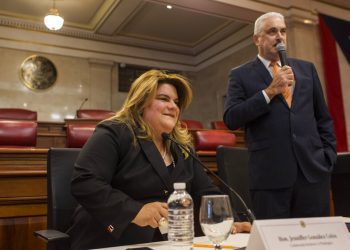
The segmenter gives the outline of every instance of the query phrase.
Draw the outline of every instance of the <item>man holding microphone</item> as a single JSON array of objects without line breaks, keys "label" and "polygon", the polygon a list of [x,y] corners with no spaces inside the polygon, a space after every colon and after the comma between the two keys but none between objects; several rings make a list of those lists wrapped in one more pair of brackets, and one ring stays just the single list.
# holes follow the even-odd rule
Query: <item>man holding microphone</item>
[{"label": "man holding microphone", "polygon": [[[336,142],[333,129],[333,124],[323,94],[321,85],[314,65],[309,62],[290,58],[281,60],[277,46],[285,46],[287,38],[284,18],[280,13],[269,12],[256,19],[253,38],[258,50],[258,57],[252,61],[233,69],[230,73],[224,116],[224,120],[229,129],[245,128],[247,144],[250,155],[251,194],[253,205],[253,211],[258,219],[329,216],[329,208],[330,175],[336,160]],[[281,66],[281,61],[287,64]]]}]

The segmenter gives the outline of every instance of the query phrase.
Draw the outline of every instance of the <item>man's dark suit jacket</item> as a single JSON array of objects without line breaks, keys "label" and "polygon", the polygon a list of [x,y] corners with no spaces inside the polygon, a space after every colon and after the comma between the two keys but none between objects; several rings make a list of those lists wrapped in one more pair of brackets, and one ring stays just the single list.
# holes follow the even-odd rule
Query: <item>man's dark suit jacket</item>
[{"label": "man's dark suit jacket", "polygon": [[224,121],[230,129],[245,127],[247,145],[250,154],[251,189],[271,189],[291,187],[296,179],[298,165],[309,182],[316,183],[331,172],[336,160],[335,141],[333,129],[333,123],[328,111],[316,69],[312,63],[295,59],[287,59],[294,73],[296,82],[293,95],[292,104],[290,110],[282,95],[275,96],[268,105],[262,92],[272,81],[272,77],[261,61],[257,59],[234,69],[230,72],[228,89],[225,106]]},{"label": "man's dark suit jacket", "polygon": [[[124,124],[110,121],[97,125],[95,132],[83,148],[75,164],[72,181],[72,193],[81,205],[73,217],[73,223],[68,233],[71,237],[72,249],[84,249],[105,247],[146,242],[152,242],[156,229],[149,227],[139,227],[131,222],[145,203],[157,201],[166,202],[173,189],[173,182],[185,182],[187,189],[195,201],[195,206],[199,201],[202,194],[219,193],[218,188],[213,184],[201,166],[188,156],[186,160],[180,150],[172,144],[172,151],[177,165],[170,174],[154,143],[148,140],[138,139],[135,146],[133,142],[132,131]],[[114,230],[106,230],[113,227]]]}]

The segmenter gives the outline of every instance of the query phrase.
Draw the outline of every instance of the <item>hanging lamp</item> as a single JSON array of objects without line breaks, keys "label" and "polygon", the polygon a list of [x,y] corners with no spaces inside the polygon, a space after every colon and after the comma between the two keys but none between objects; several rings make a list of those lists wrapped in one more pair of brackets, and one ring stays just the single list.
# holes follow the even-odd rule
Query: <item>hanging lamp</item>
[{"label": "hanging lamp", "polygon": [[50,9],[48,14],[45,16],[44,21],[45,26],[50,30],[58,30],[62,28],[64,21],[64,20],[59,14],[58,10],[55,6],[55,0],[53,0],[53,8]]}]

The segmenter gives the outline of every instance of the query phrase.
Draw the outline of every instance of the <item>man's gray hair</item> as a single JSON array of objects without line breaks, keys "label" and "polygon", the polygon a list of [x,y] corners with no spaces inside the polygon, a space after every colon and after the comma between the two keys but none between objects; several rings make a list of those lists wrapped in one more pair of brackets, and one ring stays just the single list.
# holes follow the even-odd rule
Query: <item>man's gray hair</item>
[{"label": "man's gray hair", "polygon": [[260,33],[263,25],[267,18],[275,17],[279,18],[284,21],[284,16],[282,14],[275,12],[269,12],[260,16],[255,22],[254,31],[254,35],[256,35]]}]

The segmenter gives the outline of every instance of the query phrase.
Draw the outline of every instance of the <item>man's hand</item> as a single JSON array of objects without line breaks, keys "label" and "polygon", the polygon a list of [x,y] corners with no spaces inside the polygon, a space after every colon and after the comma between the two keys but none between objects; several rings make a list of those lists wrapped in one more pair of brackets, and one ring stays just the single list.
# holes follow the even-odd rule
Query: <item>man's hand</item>
[{"label": "man's hand", "polygon": [[137,225],[143,227],[147,226],[151,226],[152,228],[156,228],[159,226],[158,221],[163,217],[167,219],[168,215],[168,208],[166,203],[156,202],[151,202],[153,203],[148,203],[143,206],[132,222]]},{"label": "man's hand", "polygon": [[285,88],[293,86],[295,82],[294,74],[291,67],[286,65],[285,65],[276,73],[270,85],[265,89],[265,93],[267,94],[270,99],[270,100],[275,96],[282,93],[285,89]]}]

